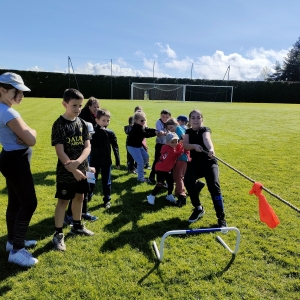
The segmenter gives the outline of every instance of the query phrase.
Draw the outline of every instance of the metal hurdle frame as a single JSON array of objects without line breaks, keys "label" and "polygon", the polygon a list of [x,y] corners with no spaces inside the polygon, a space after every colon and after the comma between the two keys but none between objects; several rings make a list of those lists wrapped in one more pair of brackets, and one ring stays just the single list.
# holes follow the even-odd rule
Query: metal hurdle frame
[{"label": "metal hurdle frame", "polygon": [[166,232],[162,237],[162,239],[160,243],[160,252],[158,249],[157,245],[155,241],[153,241],[153,246],[157,257],[160,262],[163,260],[164,248],[164,243],[166,238],[171,235],[177,235],[190,234],[188,235],[196,234],[200,234],[218,232],[226,233],[229,231],[235,231],[237,234],[235,249],[233,250],[227,245],[221,237],[217,236],[216,238],[228,251],[234,255],[238,252],[240,241],[240,231],[235,227],[224,227],[220,228],[207,228],[203,229],[185,230],[174,230]]}]

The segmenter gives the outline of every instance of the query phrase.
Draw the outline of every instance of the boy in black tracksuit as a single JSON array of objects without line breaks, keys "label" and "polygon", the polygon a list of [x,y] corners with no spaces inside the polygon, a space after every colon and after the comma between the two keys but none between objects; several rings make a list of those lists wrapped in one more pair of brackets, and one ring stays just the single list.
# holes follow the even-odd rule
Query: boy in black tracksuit
[{"label": "boy in black tracksuit", "polygon": [[[118,146],[117,139],[113,131],[107,128],[110,122],[110,112],[104,109],[100,109],[97,113],[96,120],[97,124],[95,128],[95,132],[91,141],[90,166],[96,169],[95,175],[96,181],[100,172],[101,172],[102,185],[104,206],[108,209],[111,205],[110,201],[111,197],[111,168],[112,164],[111,153],[111,147],[113,150],[116,162],[116,166],[119,170],[120,164],[119,148]],[[95,185],[91,183],[90,188],[91,196],[92,196]]]}]

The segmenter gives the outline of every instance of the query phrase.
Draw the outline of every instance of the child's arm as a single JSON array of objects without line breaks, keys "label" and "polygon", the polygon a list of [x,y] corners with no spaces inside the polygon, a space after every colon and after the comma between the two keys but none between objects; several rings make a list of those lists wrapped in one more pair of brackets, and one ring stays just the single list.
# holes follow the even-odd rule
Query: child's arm
[{"label": "child's arm", "polygon": [[75,171],[80,164],[89,156],[91,149],[90,144],[90,140],[85,140],[84,145],[85,148],[84,149],[79,157],[75,160],[69,160],[66,162],[64,164],[67,170],[71,172]]},{"label": "child's arm", "polygon": [[[64,147],[63,144],[56,144],[55,147],[56,153],[59,159],[65,166],[66,168],[66,163],[71,160],[69,158],[64,151]],[[77,181],[81,180],[86,178],[84,174],[79,170],[75,169],[77,170],[71,171],[69,171],[73,174]]]},{"label": "child's arm", "polygon": [[180,157],[184,152],[183,143],[180,141],[178,145],[176,147],[174,152],[176,153],[176,156]]},{"label": "child's arm", "polygon": [[145,138],[148,138],[153,137],[157,135],[157,130],[153,128],[151,128],[145,127],[144,130],[146,134],[145,133]]},{"label": "child's arm", "polygon": [[36,131],[28,126],[23,120],[22,118],[15,118],[7,122],[7,126],[18,136],[17,141],[20,144],[24,144],[28,146],[34,146],[36,142]]},{"label": "child's arm", "polygon": [[120,160],[119,149],[117,141],[117,138],[113,131],[110,131],[109,137],[112,148],[114,153],[116,164],[117,169],[119,169],[120,165]]}]

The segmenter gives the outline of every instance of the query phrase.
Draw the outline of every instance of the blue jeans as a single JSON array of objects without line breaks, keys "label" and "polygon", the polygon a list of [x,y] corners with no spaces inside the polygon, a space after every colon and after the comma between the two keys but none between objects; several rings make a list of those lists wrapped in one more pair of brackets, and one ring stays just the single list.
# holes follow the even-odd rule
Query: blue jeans
[{"label": "blue jeans", "polygon": [[142,147],[138,148],[129,146],[127,146],[127,149],[129,153],[130,153],[137,165],[138,180],[141,181],[144,179],[144,165],[148,162],[149,158],[149,156],[145,149]]}]

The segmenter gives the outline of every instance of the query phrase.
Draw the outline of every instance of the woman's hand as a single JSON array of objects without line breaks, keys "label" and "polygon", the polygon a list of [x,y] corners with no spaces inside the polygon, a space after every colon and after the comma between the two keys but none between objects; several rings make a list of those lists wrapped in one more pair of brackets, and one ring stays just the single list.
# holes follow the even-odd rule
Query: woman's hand
[{"label": "woman's hand", "polygon": [[208,156],[211,158],[214,157],[214,150],[209,150],[208,152]]},{"label": "woman's hand", "polygon": [[198,152],[202,152],[203,148],[199,145],[198,144],[194,144],[194,150]]}]

